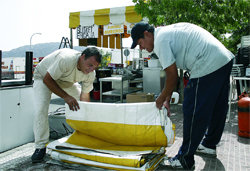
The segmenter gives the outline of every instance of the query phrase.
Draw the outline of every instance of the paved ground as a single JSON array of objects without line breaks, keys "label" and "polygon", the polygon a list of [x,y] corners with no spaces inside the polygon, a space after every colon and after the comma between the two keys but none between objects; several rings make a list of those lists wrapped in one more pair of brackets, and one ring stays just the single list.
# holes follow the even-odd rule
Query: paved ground
[{"label": "paved ground", "polygon": [[[232,107],[231,122],[227,123],[225,127],[221,142],[219,144],[217,150],[217,158],[212,158],[201,156],[195,155],[196,166],[195,170],[203,170],[212,171],[217,170],[236,171],[250,171],[250,139],[239,137],[237,132],[238,132],[237,108],[235,103]],[[2,153],[0,153],[0,171],[10,170],[33,171],[33,170],[44,171],[72,170],[101,170],[84,166],[80,168],[70,168],[65,166],[59,165],[53,161],[47,155],[44,162],[35,164],[32,164],[30,158],[33,152],[34,148],[34,143],[29,143],[13,149]],[[176,138],[175,142],[171,147],[167,148],[167,155],[170,157],[175,156],[182,142],[182,118],[181,105],[176,105],[172,106],[173,113],[171,119],[176,125]],[[50,111],[53,111],[62,106],[63,103],[61,99],[55,98],[51,101]],[[173,170],[169,168],[164,166],[160,166],[157,170]]]}]

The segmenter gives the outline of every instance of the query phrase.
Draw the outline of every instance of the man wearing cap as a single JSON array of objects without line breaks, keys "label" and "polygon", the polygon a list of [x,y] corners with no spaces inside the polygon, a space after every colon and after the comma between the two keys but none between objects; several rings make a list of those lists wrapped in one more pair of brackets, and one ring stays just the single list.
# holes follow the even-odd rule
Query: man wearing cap
[{"label": "man wearing cap", "polygon": [[170,117],[170,99],[177,82],[178,76],[177,67],[181,69],[189,71],[190,75],[190,79],[184,91],[183,112],[183,142],[176,156],[164,162],[174,168],[193,169],[195,165],[194,156],[195,152],[204,154],[216,157],[216,146],[220,141],[224,128],[228,107],[228,100],[230,81],[230,75],[232,67],[234,55],[220,42],[210,33],[199,26],[189,23],[178,23],[166,26],[155,28],[146,23],[138,23],[131,29],[131,36],[133,40],[132,49],[139,45],[140,49],[145,49],[149,52],[154,52],[159,58],[161,64],[166,74],[165,85],[161,93],[156,100],[156,107],[160,109],[164,106],[168,109],[168,114]]},{"label": "man wearing cap", "polygon": [[[71,49],[66,48],[57,50],[46,56],[36,67],[34,74],[34,82],[33,87],[35,95],[35,106],[36,110],[34,118],[34,123],[33,130],[34,128],[35,146],[36,149],[31,158],[33,163],[42,161],[46,153],[46,145],[49,141],[49,134],[48,111],[52,92],[62,98],[68,105],[71,110],[76,111],[79,109],[79,105],[77,101],[90,101],[89,93],[93,88],[93,83],[95,79],[95,70],[98,66],[101,61],[102,56],[98,49],[94,47],[90,47],[81,52]],[[79,81],[81,84],[80,86]]]}]

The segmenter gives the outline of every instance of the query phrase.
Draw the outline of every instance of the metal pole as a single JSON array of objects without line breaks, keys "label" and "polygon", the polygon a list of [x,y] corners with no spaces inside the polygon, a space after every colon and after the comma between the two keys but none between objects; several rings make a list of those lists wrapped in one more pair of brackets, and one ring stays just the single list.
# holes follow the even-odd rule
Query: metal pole
[{"label": "metal pole", "polygon": [[122,38],[122,34],[120,34],[120,40],[121,54],[121,64],[123,64],[123,51]]},{"label": "metal pole", "polygon": [[71,27],[70,30],[70,48],[73,49],[73,31]]},{"label": "metal pole", "polygon": [[32,34],[32,36],[30,38],[30,50],[33,50],[31,49],[32,41],[32,37],[37,34],[41,35],[41,33],[36,33]]},{"label": "metal pole", "polygon": [[142,51],[143,50],[139,49],[139,58],[142,58]]},{"label": "metal pole", "polygon": [[120,98],[122,104],[123,102],[123,76],[124,72],[123,61],[123,51],[122,38],[122,34],[120,34],[120,40],[121,54],[121,60],[122,68],[121,83],[121,97]]},{"label": "metal pole", "polygon": [[33,52],[29,51],[27,51],[26,54],[25,69],[25,85],[30,85],[32,84],[33,70]]},{"label": "metal pole", "polygon": [[123,76],[121,76],[121,93],[120,100],[122,104],[123,102]]},{"label": "metal pole", "polygon": [[102,82],[99,78],[100,84],[100,102],[102,102],[102,97],[103,99],[102,94]]},{"label": "metal pole", "polygon": [[0,72],[0,86],[1,88],[2,75],[2,51],[0,49],[0,61],[1,65]]}]

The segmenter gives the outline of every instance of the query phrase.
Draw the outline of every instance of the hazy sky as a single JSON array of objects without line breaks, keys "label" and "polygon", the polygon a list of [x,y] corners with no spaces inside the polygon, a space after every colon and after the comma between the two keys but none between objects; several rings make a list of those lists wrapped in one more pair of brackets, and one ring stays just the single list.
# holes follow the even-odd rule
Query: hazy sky
[{"label": "hazy sky", "polygon": [[[0,0],[0,19],[1,23],[0,34],[0,50],[6,51],[25,45],[30,45],[30,40],[31,36],[35,33],[43,33],[40,35],[34,35],[32,38],[32,45],[39,43],[54,42],[61,42],[62,37],[66,37],[70,38],[69,19],[69,13],[74,12],[90,10],[106,8],[119,7],[124,6],[133,5],[132,0]],[[78,41],[75,38],[75,32],[74,30],[73,39],[74,45],[78,45]]]}]

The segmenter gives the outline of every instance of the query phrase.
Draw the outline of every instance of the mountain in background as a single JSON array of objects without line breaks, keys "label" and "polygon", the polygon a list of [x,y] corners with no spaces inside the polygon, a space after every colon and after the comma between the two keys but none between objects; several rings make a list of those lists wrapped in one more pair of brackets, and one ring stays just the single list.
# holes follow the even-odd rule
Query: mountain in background
[{"label": "mountain in background", "polygon": [[[58,49],[59,49],[60,43],[58,42],[51,42],[49,43],[44,43],[36,44],[32,45],[33,57],[43,57],[49,54]],[[4,51],[2,52],[2,56],[3,58],[8,57],[25,57],[25,55],[26,51],[30,51],[30,45],[27,45],[23,46],[13,49],[9,51]],[[87,47],[79,46],[74,46],[73,49],[81,51],[85,49]],[[63,45],[60,47],[62,48],[65,46]],[[68,47],[69,49],[69,46]]]}]

